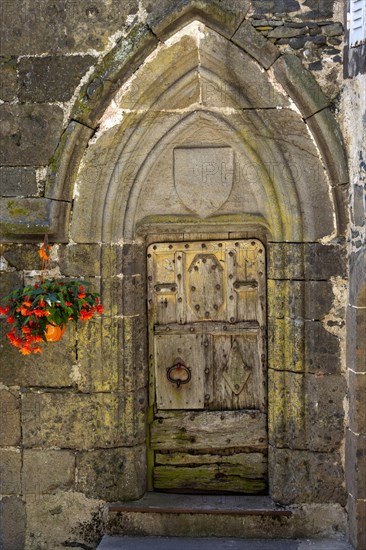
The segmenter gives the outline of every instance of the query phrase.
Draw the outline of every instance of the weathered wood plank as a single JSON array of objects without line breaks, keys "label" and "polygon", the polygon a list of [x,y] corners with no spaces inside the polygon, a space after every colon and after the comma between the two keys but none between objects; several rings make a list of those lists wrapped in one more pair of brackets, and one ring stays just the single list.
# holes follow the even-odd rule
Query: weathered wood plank
[{"label": "weathered wood plank", "polygon": [[213,411],[191,412],[172,411],[166,412],[162,411],[156,414],[156,419],[151,425],[151,447],[156,450],[187,450],[192,449],[196,450],[238,448],[250,448],[265,449],[267,444],[266,421],[266,415],[258,411]]},{"label": "weathered wood plank", "polygon": [[190,467],[156,466],[154,470],[154,487],[157,489],[196,490],[211,491],[223,491],[252,494],[258,493],[265,490],[267,485],[265,479],[252,479],[246,476],[243,468],[235,467],[231,468],[228,466],[224,468],[219,465],[204,465],[206,466]]},{"label": "weathered wood plank", "polygon": [[181,453],[161,453],[157,452],[155,456],[155,462],[157,465],[180,466],[194,466],[210,464],[216,464],[224,468],[228,467],[233,468],[242,468],[246,477],[255,478],[261,478],[266,474],[267,466],[267,459],[265,455],[261,453],[245,453],[239,452],[228,455],[226,454],[203,454]]},{"label": "weathered wood plank", "polygon": [[201,322],[191,323],[183,325],[176,323],[172,323],[165,325],[156,325],[154,328],[154,334],[187,334],[191,333],[200,334],[224,335],[228,336],[242,334],[243,331],[255,334],[259,333],[259,325],[257,321],[247,321],[234,323],[220,322],[209,322],[203,321]]}]

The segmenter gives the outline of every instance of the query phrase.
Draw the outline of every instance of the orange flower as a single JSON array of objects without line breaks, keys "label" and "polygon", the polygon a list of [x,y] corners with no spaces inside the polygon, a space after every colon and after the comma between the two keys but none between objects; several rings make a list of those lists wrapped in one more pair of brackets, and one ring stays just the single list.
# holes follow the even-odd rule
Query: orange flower
[{"label": "orange flower", "polygon": [[23,355],[27,355],[31,354],[31,350],[27,347],[23,347],[21,348],[20,348],[19,352],[23,354]]},{"label": "orange flower", "polygon": [[30,334],[30,332],[31,332],[29,327],[23,327],[22,330],[23,333],[26,334]]},{"label": "orange flower", "polygon": [[[41,259],[46,261],[50,259],[49,255],[48,255],[44,245],[43,245],[39,251],[38,252]],[[47,250],[50,250],[51,247],[49,246],[47,246]]]},{"label": "orange flower", "polygon": [[21,315],[25,316],[29,315],[29,311],[26,307],[22,306],[21,306],[19,310],[21,314]]},{"label": "orange flower", "polygon": [[77,295],[79,299],[82,299],[86,297],[86,294],[82,292],[79,292],[81,293],[77,293],[79,294]]},{"label": "orange flower", "polygon": [[35,347],[32,349],[33,353],[43,353],[43,351],[40,347],[36,346],[38,347]]},{"label": "orange flower", "polygon": [[24,306],[31,307],[32,303],[28,301],[24,301],[23,304]]}]

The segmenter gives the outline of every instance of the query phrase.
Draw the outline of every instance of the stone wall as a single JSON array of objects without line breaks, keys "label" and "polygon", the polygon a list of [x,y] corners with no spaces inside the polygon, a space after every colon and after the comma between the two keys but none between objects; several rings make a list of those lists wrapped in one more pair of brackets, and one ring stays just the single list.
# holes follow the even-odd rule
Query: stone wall
[{"label": "stone wall", "polygon": [[341,110],[352,109],[354,116],[342,119],[343,133],[348,149],[351,187],[350,191],[351,223],[348,236],[350,255],[350,285],[347,315],[347,359],[350,409],[346,437],[346,476],[348,492],[348,512],[350,520],[350,537],[356,548],[363,548],[366,544],[366,490],[364,481],[366,470],[365,456],[366,428],[365,403],[366,359],[365,328],[366,314],[366,251],[366,168],[365,159],[366,137],[365,127],[366,123],[366,86],[365,45],[349,48],[346,35],[345,62],[344,74],[346,78],[341,99]]},{"label": "stone wall", "polygon": [[[365,240],[363,130],[360,116],[358,126],[352,126],[350,114],[364,110],[357,98],[365,84],[362,75],[343,74],[343,2],[335,0],[274,0],[176,1],[64,0],[4,1],[2,5],[0,55],[0,178],[1,296],[18,284],[36,279],[39,262],[37,250],[46,232],[54,243],[51,275],[86,278],[102,293],[107,315],[87,325],[69,328],[61,344],[47,346],[42,357],[22,359],[6,342],[6,320],[1,318],[1,355],[0,398],[3,424],[0,436],[3,547],[11,550],[76,547],[94,548],[103,531],[103,505],[109,501],[141,497],[146,487],[145,445],[146,371],[136,372],[136,364],[146,364],[146,343],[139,338],[145,327],[144,287],[145,283],[144,248],[133,243],[107,242],[80,237],[93,212],[82,208],[72,188],[80,162],[76,147],[67,167],[62,163],[70,148],[87,144],[99,126],[88,105],[97,104],[119,87],[168,34],[170,29],[198,18],[227,38],[240,29],[235,41],[250,41],[253,60],[259,56],[266,71],[281,54],[296,56],[313,75],[326,96],[315,95],[315,106],[324,101],[319,110],[330,104],[345,136],[352,184],[351,199],[353,218],[349,239],[353,290],[349,300],[349,335],[353,334],[354,318],[365,305],[362,295],[365,268],[361,266]],[[361,350],[363,315],[357,315],[359,342],[349,345],[350,420],[345,419],[345,297],[347,290],[347,262],[342,234],[325,242],[292,245],[287,243],[269,244],[270,332],[276,341],[291,342],[286,348],[289,372],[284,373],[271,337],[269,343],[272,365],[271,384],[277,387],[285,376],[290,394],[310,396],[306,406],[313,412],[321,402],[320,416],[298,432],[298,402],[282,395],[272,414],[282,416],[287,435],[272,432],[273,460],[282,466],[273,472],[273,497],[283,502],[345,505],[343,429],[347,424],[349,511],[352,539],[357,548],[362,548],[362,523],[365,517],[362,476],[357,480],[355,455],[363,448],[366,430],[362,415],[365,369],[361,362],[354,366],[355,349]],[[348,184],[334,169],[332,183],[340,202],[348,203]],[[89,171],[90,199],[98,194],[101,171]],[[75,223],[75,211],[80,221],[79,239],[74,232],[69,238],[70,220]],[[133,53],[133,45],[143,41],[141,58]],[[300,362],[293,360],[296,350],[306,347]],[[293,305],[283,316],[283,300]],[[124,73],[118,77],[118,63],[124,63]],[[293,87],[310,86],[308,79]],[[61,180],[69,182],[70,187],[57,185]],[[294,274],[288,270],[296,257]],[[306,309],[298,296],[306,296]],[[347,226],[347,215],[338,225]],[[93,138],[89,150],[92,160]]]}]

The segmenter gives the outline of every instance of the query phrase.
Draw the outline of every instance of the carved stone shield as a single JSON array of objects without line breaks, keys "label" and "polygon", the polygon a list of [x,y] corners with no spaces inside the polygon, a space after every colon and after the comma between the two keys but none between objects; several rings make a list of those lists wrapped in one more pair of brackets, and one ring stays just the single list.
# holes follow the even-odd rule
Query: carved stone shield
[{"label": "carved stone shield", "polygon": [[228,199],[232,189],[234,178],[234,157],[232,147],[182,147],[174,149],[174,180],[177,193],[184,205],[202,218],[206,218],[216,212]]}]

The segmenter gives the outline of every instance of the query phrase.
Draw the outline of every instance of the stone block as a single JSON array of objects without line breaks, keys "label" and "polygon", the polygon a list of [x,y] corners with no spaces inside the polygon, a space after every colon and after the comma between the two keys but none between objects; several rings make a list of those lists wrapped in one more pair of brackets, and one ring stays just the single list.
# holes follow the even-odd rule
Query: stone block
[{"label": "stone block", "polygon": [[326,245],[319,243],[269,243],[267,256],[268,258],[268,275],[269,279],[326,280],[332,277],[347,277],[347,249],[344,243]]},{"label": "stone block", "polygon": [[307,320],[319,320],[329,312],[332,306],[333,300],[333,294],[331,282],[325,281],[304,281],[274,280],[268,279],[268,315],[273,318],[282,319],[286,317],[294,319],[299,318],[303,318]]},{"label": "stone block", "polygon": [[104,447],[108,448],[118,446],[124,436],[120,427],[126,423],[130,424],[134,415],[134,402],[129,396],[123,398],[129,401],[129,417],[127,421],[126,407],[121,404],[121,398],[114,394],[37,393],[25,393],[22,400],[23,422],[23,440],[26,448],[35,447],[57,447],[71,449],[91,449],[95,447]]},{"label": "stone block", "polygon": [[147,403],[148,398],[146,386],[133,392],[126,392],[122,395],[120,405],[120,418],[119,435],[121,440],[120,445],[126,445],[131,446],[145,443],[146,439],[146,425]]},{"label": "stone block", "polygon": [[144,245],[135,243],[131,244],[123,244],[122,255],[120,258],[120,264],[118,264],[119,273],[121,272],[126,276],[132,276],[138,274],[144,274],[146,271],[146,253]]},{"label": "stone block", "polygon": [[358,500],[355,499],[349,494],[347,506],[349,521],[349,531],[350,539],[355,549],[356,550],[363,550],[366,546],[366,501]]},{"label": "stone block", "polygon": [[20,476],[22,463],[21,458],[21,451],[0,449],[0,495],[2,496],[16,495],[21,493],[21,489]]},{"label": "stone block", "polygon": [[87,70],[95,63],[95,59],[90,56],[65,56],[33,58],[29,57],[22,58],[19,62],[19,81],[20,85],[19,94],[20,101],[25,102],[45,103],[48,102],[64,102],[69,101]]},{"label": "stone block", "polygon": [[[288,98],[273,85],[268,76],[246,52],[227,41],[221,36],[211,31],[204,31],[205,37],[201,39],[199,50],[200,54],[201,79],[202,83],[202,102],[209,107],[225,107],[255,109],[289,106]],[[245,75],[241,70],[242,66],[246,66]]]},{"label": "stone block", "polygon": [[277,16],[282,15],[286,15],[295,11],[300,10],[300,3],[296,0],[252,0],[252,6],[255,15],[259,15],[272,14]]},{"label": "stone block", "polygon": [[67,329],[60,342],[46,343],[41,346],[43,350],[42,354],[24,356],[20,355],[18,349],[13,347],[7,339],[6,334],[9,330],[10,326],[4,320],[0,322],[0,352],[3,362],[1,373],[1,380],[3,384],[10,386],[53,387],[71,387],[75,384],[73,376],[74,365],[76,361],[75,342],[75,328],[73,323],[69,323]]},{"label": "stone block", "polygon": [[144,494],[146,487],[146,445],[138,445],[140,446],[128,448],[108,449],[79,453],[77,455],[77,462],[78,480],[76,489],[84,494],[89,498],[99,498],[109,502],[125,500],[135,500],[139,498]]},{"label": "stone block", "polygon": [[366,500],[366,434],[356,434],[347,429],[346,434],[346,478],[347,490],[355,500]]},{"label": "stone block", "polygon": [[23,494],[28,498],[34,496],[40,497],[45,494],[50,494],[55,493],[61,490],[68,490],[73,488],[75,473],[75,456],[73,452],[61,450],[24,450],[23,458],[22,481]]},{"label": "stone block", "polygon": [[[312,74],[306,70],[299,59],[295,55],[289,54],[283,54],[273,65],[273,70],[276,78],[295,102],[299,108],[304,118],[308,117],[329,105],[329,101],[324,95]],[[272,32],[278,31],[284,27],[279,27]],[[294,31],[297,29],[290,29]]]},{"label": "stone block", "polygon": [[[15,271],[12,272],[0,272],[0,280],[1,296],[1,300],[7,295],[18,287],[23,285],[23,273]],[[8,324],[8,328],[12,328],[9,326]]]},{"label": "stone block", "polygon": [[[348,371],[349,383],[349,428],[355,433],[366,434],[366,373],[357,373],[350,370]],[[366,331],[362,333],[365,335]]]},{"label": "stone block", "polygon": [[104,112],[109,103],[114,92],[118,90],[121,83],[121,79],[126,80],[135,73],[149,55],[158,46],[158,40],[156,36],[145,23],[135,25],[127,35],[121,39],[113,50],[105,57],[90,81],[84,88],[84,92],[77,102],[71,115],[73,119],[78,121],[91,128],[95,128],[99,122],[100,117]]},{"label": "stone block", "polygon": [[26,503],[27,523],[27,543],[32,550],[61,550],[67,548],[95,549],[103,534],[102,508],[105,503],[101,500],[89,499],[82,494],[74,491],[60,491],[55,494],[32,498],[28,498]]},{"label": "stone block", "polygon": [[261,64],[266,69],[268,69],[280,55],[279,50],[270,42],[263,37],[259,32],[254,29],[250,21],[244,21],[232,37],[232,41],[244,50]]},{"label": "stone block", "polygon": [[69,203],[42,198],[17,198],[3,198],[0,202],[0,241],[5,242],[23,241],[26,240],[34,241],[34,236],[48,234],[51,239],[57,242],[68,242],[67,230],[69,225],[69,221],[71,209],[71,204]]},{"label": "stone block", "polygon": [[344,505],[346,500],[346,493],[344,487],[344,476],[341,457],[338,453],[316,453],[309,451],[270,448],[269,462],[270,466],[270,477],[272,481],[271,497],[277,502],[284,504],[304,503],[308,502],[317,503],[336,502]]},{"label": "stone block", "polygon": [[347,278],[347,250],[345,244],[337,244],[325,245],[318,243],[308,243],[305,247],[306,252],[305,261],[305,277],[311,279],[317,280],[322,279],[328,279],[331,277],[340,277]]},{"label": "stone block", "polygon": [[[136,77],[122,95],[118,94],[118,106],[123,109],[141,109],[153,111],[159,111],[163,109],[183,109],[200,102],[200,82],[197,68],[199,64],[199,54],[197,41],[194,36],[181,36],[178,41],[164,45],[160,50],[158,56],[153,58],[141,66],[136,73]],[[185,76],[177,80],[176,75],[177,68],[171,69],[178,64],[179,68],[179,74]],[[150,82],[154,82],[154,86],[145,85]]]},{"label": "stone block", "polygon": [[24,550],[25,546],[26,522],[26,518],[25,505],[21,498],[15,497],[4,497],[0,502],[0,548],[7,550]]},{"label": "stone block", "polygon": [[142,315],[146,314],[146,279],[145,274],[138,274],[134,275],[124,275],[122,282],[122,309],[123,315],[129,316]]},{"label": "stone block", "polygon": [[[120,0],[103,1],[93,4],[87,0],[77,1],[58,0],[55,4],[41,0],[34,0],[30,3],[25,0],[20,0],[16,2],[12,0],[4,0],[2,4],[0,21],[1,41],[0,55],[30,55],[48,53],[80,52],[91,49],[102,50],[107,46],[109,37],[118,31],[125,31],[128,26],[127,17],[135,14],[138,10],[138,0],[126,0],[121,4]],[[36,27],[38,32],[33,32]]]},{"label": "stone block", "polygon": [[345,148],[340,129],[330,109],[325,109],[314,114],[307,119],[307,123],[321,152],[322,157],[328,172],[330,180],[332,186],[336,186],[348,183],[349,179],[347,160],[345,156]]},{"label": "stone block", "polygon": [[92,129],[75,121],[71,121],[62,135],[51,165],[49,168],[49,175],[45,190],[45,197],[72,202],[74,191],[74,184],[82,157],[89,141],[94,132]]},{"label": "stone block", "polygon": [[296,37],[307,34],[307,30],[305,26],[305,28],[296,28],[285,25],[283,26],[279,26],[275,28],[268,33],[268,38],[291,38]]},{"label": "stone block", "polygon": [[2,389],[0,392],[0,446],[19,446],[21,437],[20,416],[20,400],[17,393]]},{"label": "stone block", "polygon": [[128,317],[123,320],[123,343],[121,357],[119,364],[119,381],[120,389],[124,392],[132,391],[137,388],[145,388],[147,384],[148,371],[147,364],[146,338],[142,336],[146,329],[146,321],[145,317],[134,317]]},{"label": "stone block", "polygon": [[299,373],[276,371],[269,369],[268,377],[269,389],[269,440],[272,445],[297,449],[305,449],[318,452],[325,452],[337,449],[344,437],[344,414],[343,403],[346,393],[346,385],[344,377],[337,375],[331,375],[319,376],[311,374],[306,375]]},{"label": "stone block", "polygon": [[33,167],[12,167],[4,166],[0,168],[0,195],[9,197],[14,196],[29,196],[36,195],[38,192],[36,177],[36,169]]},{"label": "stone block", "polygon": [[16,99],[18,92],[18,83],[17,66],[17,62],[16,58],[11,58],[7,57],[1,58],[0,56],[0,100],[6,102],[10,102]]},{"label": "stone block", "polygon": [[366,222],[365,220],[366,198],[366,192],[364,187],[357,185],[353,187],[354,194],[353,201],[353,216],[354,224],[358,226],[364,226]]},{"label": "stone block", "polygon": [[304,279],[304,245],[300,243],[268,243],[267,258],[268,279],[295,279],[300,280]]},{"label": "stone block", "polygon": [[179,29],[192,20],[192,18],[202,21],[218,32],[227,37],[231,37],[249,10],[250,4],[249,0],[182,0],[178,3],[173,3],[168,0],[160,0],[158,4],[152,0],[143,0],[143,6],[146,10],[148,14],[147,22],[159,39],[164,40],[171,34]]},{"label": "stone block", "polygon": [[84,392],[99,392],[116,391],[118,388],[119,374],[124,355],[127,351],[124,347],[123,320],[111,318],[96,318],[80,326],[78,332],[78,340],[77,344],[78,354],[78,363],[74,369],[75,380],[79,389]]},{"label": "stone block", "polygon": [[[123,314],[123,284],[122,277],[104,277],[101,281],[101,300],[104,308],[104,312],[106,316],[119,316]],[[102,265],[102,269],[104,269],[103,264]]]},{"label": "stone block", "polygon": [[294,372],[303,372],[314,373],[318,375],[331,374],[339,374],[341,369],[341,353],[339,340],[337,336],[325,330],[321,322],[315,321],[305,321],[301,318],[291,319],[275,319],[269,318],[268,333],[269,367],[278,370],[286,370]]},{"label": "stone block", "polygon": [[100,265],[100,253],[101,255],[100,245],[94,244],[70,244],[72,245],[61,246],[59,250],[59,265],[62,275],[74,277],[91,277],[100,275],[101,268]]},{"label": "stone block", "polygon": [[53,154],[58,143],[62,129],[63,117],[63,111],[58,105],[40,105],[36,104],[32,105],[10,105],[4,104],[0,106],[0,165],[25,166],[46,165]]},{"label": "stone block", "polygon": [[[8,263],[10,268],[14,268],[18,270],[34,270],[41,267],[41,261],[39,255],[39,246],[35,244],[16,244],[12,245],[4,245],[4,249],[2,255]],[[14,273],[11,274],[14,276]]]},{"label": "stone block", "polygon": [[340,23],[335,23],[331,24],[321,26],[322,33],[326,35],[328,37],[342,36],[344,33],[343,25]]}]

